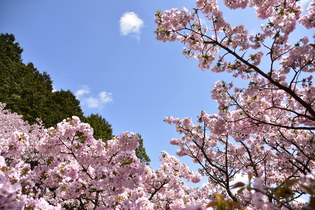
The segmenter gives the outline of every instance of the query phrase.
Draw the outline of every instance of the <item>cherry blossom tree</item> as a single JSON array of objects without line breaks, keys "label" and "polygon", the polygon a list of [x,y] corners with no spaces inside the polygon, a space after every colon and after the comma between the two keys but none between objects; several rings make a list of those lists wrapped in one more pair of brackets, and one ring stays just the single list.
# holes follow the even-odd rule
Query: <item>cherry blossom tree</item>
[{"label": "cherry blossom tree", "polygon": [[187,187],[186,182],[199,182],[201,178],[200,173],[191,171],[186,164],[182,163],[175,157],[163,152],[161,159],[162,166],[158,170],[153,170],[136,156],[136,149],[139,144],[139,136],[130,132],[125,132],[111,140],[105,141],[93,139],[93,130],[88,123],[82,123],[78,117],[65,119],[54,127],[47,129],[39,124],[30,125],[23,120],[21,116],[4,109],[5,105],[0,102],[0,209],[129,209],[177,209],[198,203],[205,203],[202,196],[198,196],[198,189]]},{"label": "cherry blossom tree", "polygon": [[[218,103],[218,114],[208,114],[203,110],[198,120],[198,124],[194,124],[190,118],[180,119],[171,117],[165,118],[166,122],[176,125],[176,129],[183,137],[171,140],[171,144],[178,146],[177,155],[191,157],[194,162],[199,164],[201,173],[207,177],[210,185],[220,188],[208,206],[222,208],[240,208],[244,207],[266,209],[282,208],[293,209],[305,207],[315,207],[314,175],[315,141],[314,131],[315,127],[315,87],[313,83],[313,74],[315,70],[315,46],[314,37],[300,35],[300,40],[294,43],[290,43],[290,37],[295,31],[298,24],[314,32],[315,24],[315,1],[312,0],[305,14],[303,14],[301,4],[295,0],[267,1],[244,0],[231,1],[225,0],[224,5],[230,9],[238,9],[253,8],[256,12],[257,18],[264,20],[265,24],[261,26],[260,31],[251,35],[245,25],[233,26],[227,22],[216,0],[196,0],[196,7],[190,11],[186,9],[173,9],[156,13],[155,20],[157,25],[156,34],[158,40],[165,41],[181,41],[185,46],[183,53],[186,57],[197,59],[201,70],[210,70],[214,72],[225,72],[230,73],[236,78],[248,81],[248,88],[238,88],[224,81],[216,82],[211,93],[212,98]],[[249,178],[247,183],[235,181],[240,174]],[[298,201],[307,193],[310,203],[304,204]]]},{"label": "cherry blossom tree", "polygon": [[104,142],[93,138],[93,130],[89,124],[83,123],[76,117],[64,120],[55,127],[45,129],[38,125],[31,126],[22,120],[21,116],[3,109],[5,105],[1,104],[0,115],[0,134],[1,138],[0,157],[1,171],[0,176],[1,180],[0,191],[0,207],[6,209],[18,209],[27,208],[34,209],[61,208],[70,208],[93,209],[101,207],[105,209],[112,209],[120,205],[118,197],[127,190],[133,190],[139,186],[145,167],[135,155],[135,150],[138,145],[138,135],[127,132],[123,133],[114,139]]}]

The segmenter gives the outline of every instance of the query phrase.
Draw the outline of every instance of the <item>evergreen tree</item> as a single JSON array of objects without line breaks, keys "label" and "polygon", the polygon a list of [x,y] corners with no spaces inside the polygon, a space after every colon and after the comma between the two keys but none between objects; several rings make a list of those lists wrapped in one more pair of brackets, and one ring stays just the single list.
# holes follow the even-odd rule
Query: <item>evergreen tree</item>
[{"label": "evergreen tree", "polygon": [[106,141],[112,139],[112,129],[110,124],[101,116],[97,114],[92,114],[82,120],[85,121],[83,122],[89,123],[94,130],[94,138],[97,139],[101,139],[104,141]]},{"label": "evergreen tree", "polygon": [[24,119],[32,123],[36,122],[36,118],[41,118],[46,114],[44,113],[52,110],[47,110],[47,106],[50,102],[50,98],[52,91],[52,82],[49,75],[46,73],[41,73],[36,69],[32,63],[26,65],[22,63],[21,54],[23,50],[15,40],[14,36],[10,34],[1,34],[0,37],[0,101],[6,103],[8,108],[24,116]]},{"label": "evergreen tree", "polygon": [[56,124],[62,120],[67,118],[69,117],[76,116],[80,118],[81,119],[83,119],[83,112],[80,106],[80,102],[71,91],[59,90],[61,91],[56,91],[51,93],[51,95],[49,99],[50,100],[49,107],[47,110],[49,110],[42,118],[45,123],[46,126],[52,126]]},{"label": "evergreen tree", "polygon": [[151,160],[149,156],[147,154],[145,148],[143,144],[143,140],[140,134],[138,134],[140,138],[139,141],[139,145],[137,149],[134,151],[136,151],[136,155],[140,160],[142,162],[148,165],[149,165],[149,164]]},{"label": "evergreen tree", "polygon": [[23,51],[23,50],[19,45],[19,43],[15,42],[15,38],[14,35],[5,33],[7,34],[0,34],[0,60],[3,61],[5,60],[8,61],[6,58],[8,58],[13,62],[20,63],[22,62],[21,55]]}]

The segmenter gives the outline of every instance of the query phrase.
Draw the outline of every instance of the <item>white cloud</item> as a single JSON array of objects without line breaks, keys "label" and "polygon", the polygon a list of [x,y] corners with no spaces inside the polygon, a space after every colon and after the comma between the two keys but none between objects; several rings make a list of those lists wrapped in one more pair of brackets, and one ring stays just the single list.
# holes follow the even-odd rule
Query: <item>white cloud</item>
[{"label": "white cloud", "polygon": [[57,92],[58,91],[56,87],[53,85],[52,86],[52,92]]},{"label": "white cloud", "polygon": [[85,98],[84,101],[87,105],[89,108],[100,108],[101,106],[100,102],[97,98],[93,97],[87,97],[89,98]]},{"label": "white cloud", "polygon": [[80,100],[82,105],[86,105],[89,108],[95,108],[99,109],[103,108],[104,105],[109,103],[113,101],[112,97],[112,93],[104,91],[102,91],[96,96],[90,96],[90,88],[87,86],[83,86],[82,88],[77,91],[76,92],[75,94],[78,99]]},{"label": "white cloud", "polygon": [[120,30],[121,34],[125,36],[130,35],[138,39],[140,38],[141,29],[142,29],[144,23],[143,20],[140,19],[136,13],[132,12],[125,12],[121,17],[119,23],[120,21]]},{"label": "white cloud", "polygon": [[88,87],[84,85],[85,86],[81,86],[83,87],[77,91],[76,92],[75,94],[77,98],[80,98],[82,96],[90,93],[90,91]]},{"label": "white cloud", "polygon": [[99,93],[99,98],[101,102],[106,104],[107,103],[113,102],[112,101],[112,93],[106,92],[107,91],[103,91]]}]

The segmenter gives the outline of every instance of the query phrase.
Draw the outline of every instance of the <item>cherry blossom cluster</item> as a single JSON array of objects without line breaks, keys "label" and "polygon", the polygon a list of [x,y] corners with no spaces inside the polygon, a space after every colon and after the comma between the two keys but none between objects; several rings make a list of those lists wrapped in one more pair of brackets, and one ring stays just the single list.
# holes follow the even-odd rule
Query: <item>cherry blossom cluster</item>
[{"label": "cherry blossom cluster", "polygon": [[176,157],[170,155],[166,152],[162,152],[162,156],[160,160],[162,164],[158,170],[153,170],[148,167],[147,166],[145,180],[143,180],[144,187],[149,194],[150,194],[149,199],[154,205],[154,209],[180,209],[193,204],[202,202],[202,198],[195,195],[198,190],[187,186],[183,179],[184,179],[188,182],[198,183],[201,179],[201,175],[197,172],[192,172],[185,163],[181,163]]},{"label": "cherry blossom cluster", "polygon": [[162,165],[159,170],[154,170],[140,161],[135,154],[135,150],[138,146],[139,136],[130,132],[125,132],[106,142],[94,139],[93,130],[88,123],[82,123],[78,117],[67,118],[53,127],[46,129],[39,124],[30,125],[23,120],[21,116],[4,109],[5,105],[0,102],[0,209],[73,209],[77,208],[84,209],[148,209],[183,208],[196,203],[203,203],[203,198],[197,197],[195,188],[188,187],[184,181],[196,183],[200,181],[201,175],[190,170],[187,165],[182,163],[176,158],[164,152],[161,158]]},{"label": "cherry blossom cluster", "polygon": [[[22,120],[20,116],[5,111],[2,104],[1,117],[1,130],[4,135],[1,138],[1,148],[0,152],[2,163],[2,174],[4,183],[3,187],[3,197],[7,199],[15,200],[17,204],[29,203],[28,198],[46,201],[56,207],[60,206],[71,208],[90,208],[99,206],[103,206],[109,208],[114,208],[117,202],[117,197],[127,189],[133,189],[138,187],[145,167],[135,155],[135,150],[138,145],[138,136],[132,133],[123,133],[112,140],[105,142],[93,138],[93,130],[88,124],[80,122],[79,118],[75,117],[64,120],[56,126],[48,129],[37,127],[37,131]],[[36,145],[31,144],[36,141]],[[9,196],[4,196],[6,192]],[[19,197],[21,202],[17,202]]]},{"label": "cherry blossom cluster", "polygon": [[309,28],[314,28],[315,26],[315,1],[313,0],[312,0],[309,7],[308,7],[307,11],[307,15],[303,16],[300,20],[301,24],[305,26],[306,28],[311,29]]},{"label": "cherry blossom cluster", "polygon": [[[302,36],[296,43],[290,44],[290,36],[299,24],[308,29],[314,29],[314,14],[315,2],[312,1],[306,13],[302,13],[302,7],[299,2],[294,0],[269,1],[241,0],[236,1],[224,0],[225,7],[235,10],[250,7],[256,11],[257,18],[265,20],[259,31],[251,35],[245,25],[233,26],[225,20],[224,15],[216,0],[196,0],[196,8],[192,10],[192,17],[185,26],[168,28],[163,21],[169,17],[167,12],[157,12],[156,17],[157,29],[157,39],[165,41],[181,41],[185,46],[183,52],[186,57],[198,59],[200,70],[210,70],[214,72],[225,72],[230,73],[234,76],[248,81],[248,88],[236,88],[233,84],[222,81],[215,82],[211,95],[218,105],[218,114],[208,114],[203,110],[195,123],[189,118],[180,119],[168,116],[165,121],[176,126],[176,131],[181,134],[180,138],[172,139],[170,143],[178,147],[177,155],[189,157],[200,166],[199,172],[208,178],[209,186],[217,186],[216,192],[209,198],[211,202],[201,207],[217,207],[275,209],[279,208],[294,209],[302,208],[308,205],[297,201],[302,196],[309,193],[310,199],[309,205],[313,205],[314,201],[313,178],[315,167],[314,162],[315,140],[315,87],[313,83],[313,74],[315,67],[315,53],[314,36]],[[246,176],[250,174],[248,182],[236,182],[239,175]],[[171,40],[166,34],[173,34]],[[185,9],[185,14],[191,14]],[[176,22],[180,22],[177,17]]]}]

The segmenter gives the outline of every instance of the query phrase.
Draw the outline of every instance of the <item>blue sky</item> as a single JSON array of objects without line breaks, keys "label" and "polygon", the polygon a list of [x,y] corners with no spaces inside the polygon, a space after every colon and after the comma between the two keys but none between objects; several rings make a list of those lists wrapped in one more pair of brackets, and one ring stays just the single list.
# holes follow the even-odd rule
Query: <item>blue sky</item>
[{"label": "blue sky", "polygon": [[[81,102],[81,106],[85,114],[99,113],[112,124],[115,136],[124,131],[131,131],[142,135],[147,152],[152,160],[151,166],[156,169],[159,165],[158,157],[163,150],[175,155],[176,147],[170,145],[169,140],[173,137],[177,137],[174,127],[163,122],[164,117],[171,115],[177,117],[184,117],[188,116],[196,119],[202,109],[210,113],[216,113],[216,105],[210,98],[210,92],[215,81],[224,79],[228,81],[233,80],[225,74],[216,74],[199,70],[195,61],[186,59],[181,53],[182,45],[178,43],[165,43],[155,40],[155,31],[154,17],[155,11],[186,7],[190,9],[194,7],[194,0],[118,0],[114,1],[96,0],[56,0],[52,1],[32,0],[0,0],[0,33],[11,33],[15,35],[16,39],[24,50],[22,59],[24,63],[32,62],[41,71],[46,71],[51,77],[56,90],[70,90],[77,95]],[[234,11],[226,13],[228,18],[235,24],[246,24],[254,31],[260,28],[254,20],[254,13],[238,10],[239,14]]]}]

